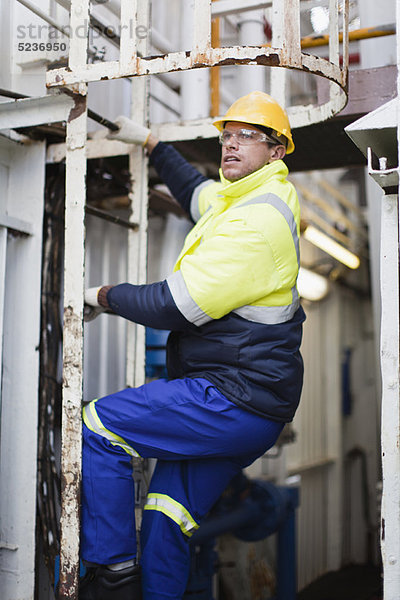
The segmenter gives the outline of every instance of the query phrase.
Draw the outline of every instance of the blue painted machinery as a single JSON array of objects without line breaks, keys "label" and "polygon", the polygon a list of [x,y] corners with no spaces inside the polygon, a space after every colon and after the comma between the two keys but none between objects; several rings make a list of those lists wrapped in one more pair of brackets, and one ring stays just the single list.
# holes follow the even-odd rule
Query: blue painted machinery
[{"label": "blue painted machinery", "polygon": [[242,541],[258,541],[277,533],[277,589],[273,600],[296,600],[296,526],[295,511],[299,504],[299,495],[298,488],[276,486],[268,481],[250,480],[242,474],[233,480],[228,490],[218,502],[210,514],[190,540],[192,561],[190,576],[184,600],[213,600],[212,589],[212,577],[216,570],[217,556],[215,549],[215,538],[225,533],[229,532]]}]

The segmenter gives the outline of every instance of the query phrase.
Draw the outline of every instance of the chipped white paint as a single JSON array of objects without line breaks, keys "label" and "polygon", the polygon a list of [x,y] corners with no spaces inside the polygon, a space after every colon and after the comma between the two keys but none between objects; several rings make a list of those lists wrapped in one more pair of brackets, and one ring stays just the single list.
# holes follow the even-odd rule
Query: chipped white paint
[{"label": "chipped white paint", "polygon": [[85,150],[87,117],[85,96],[76,97],[78,115],[67,123],[66,182],[65,235],[64,280],[63,372],[62,437],[61,475],[62,479],[60,573],[60,598],[76,599],[78,591],[81,461],[81,405],[83,389],[83,331],[82,327],[83,313],[84,269],[84,216],[86,161]]},{"label": "chipped white paint", "polygon": [[[326,78],[333,83],[329,101],[321,106],[311,105],[304,107],[288,107],[288,111],[293,127],[303,126],[330,118],[344,107],[347,101],[348,57],[347,23],[348,19],[348,0],[344,4],[343,18],[344,42],[343,47],[344,65],[340,68],[338,56],[339,9],[337,0],[331,0],[331,31],[336,33],[332,36],[330,54],[331,60],[300,52],[300,0],[274,0],[272,13],[283,14],[280,40],[277,47],[255,46],[240,46],[217,48],[210,48],[211,12],[219,2],[212,3],[208,0],[195,0],[194,7],[193,49],[189,51],[172,52],[156,56],[147,56],[146,52],[140,52],[137,56],[133,46],[135,41],[128,36],[133,19],[137,24],[135,9],[138,0],[123,0],[121,16],[121,55],[119,61],[109,61],[87,64],[86,60],[73,67],[50,70],[47,74],[47,84],[49,88],[66,85],[73,85],[103,80],[150,75],[159,75],[191,69],[231,64],[258,65],[302,70]],[[77,0],[71,0],[71,15],[76,15]],[[280,88],[279,80],[276,86],[272,77],[272,88]]]},{"label": "chipped white paint", "polygon": [[301,68],[301,57],[300,34],[300,0],[287,0],[284,4],[281,9],[282,18],[284,19],[284,29],[283,48],[286,52],[289,61],[292,66],[297,68]]},{"label": "chipped white paint", "polygon": [[[61,533],[60,564],[60,599],[78,600],[79,559],[80,504],[82,427],[81,422],[81,407],[83,391],[83,315],[84,293],[84,212],[86,196],[86,150],[87,128],[87,87],[78,81],[80,93],[73,96],[74,106],[69,115],[66,136],[66,178],[64,264],[64,318],[63,341],[63,379],[61,476],[62,494],[60,527]],[[71,6],[71,31],[77,31],[79,26],[87,29],[89,20],[89,0],[80,0]],[[70,45],[69,68],[74,69],[86,61],[87,37],[73,36]]]},{"label": "chipped white paint", "polygon": [[90,64],[85,64],[76,69],[63,68],[47,71],[47,87],[54,87],[75,84],[81,82],[87,82],[155,74],[228,64],[258,64],[268,66],[277,66],[303,69],[332,80],[342,87],[346,84],[346,75],[337,65],[333,65],[323,58],[302,53],[300,66],[292,65],[283,49],[260,46],[233,47],[213,48],[209,49],[205,47],[201,52],[174,52],[164,55],[137,59],[124,68],[118,61],[101,62]]}]

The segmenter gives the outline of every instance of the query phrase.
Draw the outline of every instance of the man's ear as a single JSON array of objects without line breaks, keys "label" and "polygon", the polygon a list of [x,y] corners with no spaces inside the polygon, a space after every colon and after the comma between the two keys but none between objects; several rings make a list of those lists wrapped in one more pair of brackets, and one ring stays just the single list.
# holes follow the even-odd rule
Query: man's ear
[{"label": "man's ear", "polygon": [[281,159],[285,156],[286,152],[286,150],[284,146],[282,145],[277,145],[273,146],[273,151],[271,156],[271,160],[277,160]]}]

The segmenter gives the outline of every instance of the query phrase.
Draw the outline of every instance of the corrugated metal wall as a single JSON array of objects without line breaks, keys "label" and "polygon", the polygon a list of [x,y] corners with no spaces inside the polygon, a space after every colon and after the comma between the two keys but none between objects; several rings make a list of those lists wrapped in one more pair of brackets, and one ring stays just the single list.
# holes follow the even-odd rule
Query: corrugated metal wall
[{"label": "corrugated metal wall", "polygon": [[[305,380],[301,404],[293,424],[298,440],[287,449],[287,466],[289,474],[300,474],[301,503],[298,513],[298,576],[300,589],[324,572],[340,568],[343,564],[352,562],[359,563],[376,556],[378,551],[375,488],[378,475],[378,436],[375,362],[370,299],[361,297],[357,292],[341,288],[336,284],[325,301],[305,307],[307,315],[302,349],[305,365]],[[350,403],[347,414],[343,415],[342,402],[345,391],[342,387],[342,371],[346,348],[350,350]],[[367,466],[367,476],[363,478],[361,466],[364,458]],[[363,513],[368,510],[368,523]]]}]

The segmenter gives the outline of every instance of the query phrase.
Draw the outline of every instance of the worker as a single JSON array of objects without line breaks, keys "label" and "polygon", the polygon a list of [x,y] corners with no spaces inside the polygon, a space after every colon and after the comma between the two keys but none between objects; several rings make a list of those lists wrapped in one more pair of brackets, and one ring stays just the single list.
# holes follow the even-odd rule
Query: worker
[{"label": "worker", "polygon": [[[232,478],[264,453],[276,442],[284,424],[292,420],[300,399],[303,371],[300,347],[304,317],[296,287],[299,264],[299,202],[293,185],[287,180],[288,170],[282,158],[295,150],[287,114],[275,100],[263,92],[254,92],[237,100],[215,124],[222,147],[220,182],[209,180],[188,163],[173,147],[157,140],[150,130],[123,117],[118,119],[119,130],[108,137],[145,146],[151,162],[176,199],[196,223],[188,235],[171,274],[162,282],[140,285],[123,284],[88,289],[85,295],[86,309],[94,315],[106,310],[148,327],[171,330],[167,345],[168,379],[155,380],[136,388],[129,388],[89,403],[84,409],[82,536],[81,549],[87,572],[80,585],[80,600],[182,600],[189,575],[189,540]],[[134,496],[131,457],[157,458],[157,463],[152,477],[141,523],[140,561],[138,565],[135,529]]]}]

